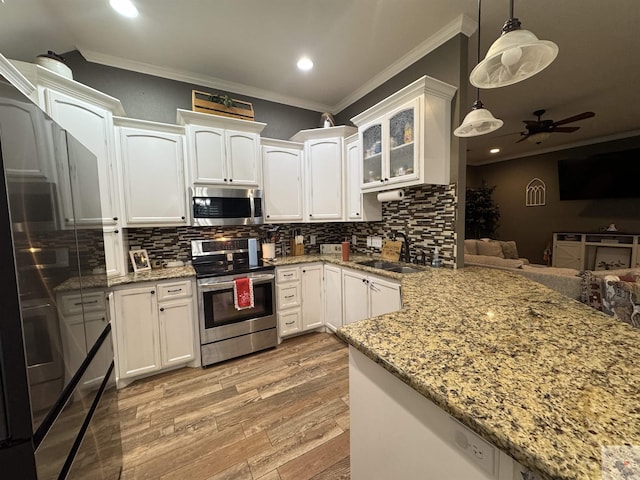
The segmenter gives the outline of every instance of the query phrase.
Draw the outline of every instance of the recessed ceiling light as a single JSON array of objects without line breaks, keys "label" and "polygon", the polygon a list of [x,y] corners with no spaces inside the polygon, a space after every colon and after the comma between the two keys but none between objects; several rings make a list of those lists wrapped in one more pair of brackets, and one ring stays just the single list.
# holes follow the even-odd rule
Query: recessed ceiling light
[{"label": "recessed ceiling light", "polygon": [[134,18],[138,16],[138,11],[134,4],[129,0],[110,0],[110,4],[113,9],[120,14],[126,17],[130,18]]},{"label": "recessed ceiling light", "polygon": [[490,148],[490,153],[495,154],[500,152],[500,148],[492,148],[491,150]]},{"label": "recessed ceiling light", "polygon": [[313,68],[313,64],[312,60],[307,57],[303,57],[297,61],[297,66],[300,70],[307,71],[311,70]]}]

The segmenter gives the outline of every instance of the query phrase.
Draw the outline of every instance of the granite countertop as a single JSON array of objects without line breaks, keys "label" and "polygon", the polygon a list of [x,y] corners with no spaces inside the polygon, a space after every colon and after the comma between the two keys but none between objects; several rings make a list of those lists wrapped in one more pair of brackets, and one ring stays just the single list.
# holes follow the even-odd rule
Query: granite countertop
[{"label": "granite countertop", "polygon": [[640,445],[640,331],[521,276],[500,270],[468,266],[461,270],[427,268],[424,272],[403,276],[403,307],[401,311],[347,325],[337,330],[339,336],[417,391],[528,468],[547,479],[601,479],[601,446]]},{"label": "granite countertop", "polygon": [[55,292],[62,292],[75,290],[79,290],[82,282],[82,288],[87,289],[96,289],[101,288],[105,289],[127,284],[158,281],[177,278],[191,277],[195,277],[195,271],[192,266],[155,269],[134,273],[130,273],[122,276],[106,278],[104,274],[100,275],[84,275],[81,280],[78,276],[71,278],[54,288]]}]

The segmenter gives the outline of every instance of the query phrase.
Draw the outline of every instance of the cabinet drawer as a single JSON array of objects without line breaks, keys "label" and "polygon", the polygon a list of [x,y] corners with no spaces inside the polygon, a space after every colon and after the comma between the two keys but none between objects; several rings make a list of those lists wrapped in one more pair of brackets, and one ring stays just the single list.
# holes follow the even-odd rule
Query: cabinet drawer
[{"label": "cabinet drawer", "polygon": [[278,268],[276,271],[277,282],[280,283],[300,280],[300,271],[299,267],[295,267],[291,268]]},{"label": "cabinet drawer", "polygon": [[301,306],[300,295],[300,283],[291,282],[280,285],[277,286],[277,306],[278,310]]},{"label": "cabinet drawer", "polygon": [[296,308],[294,309],[288,310],[278,313],[278,328],[280,336],[286,336],[295,333],[300,332],[302,323],[301,312],[301,308]]},{"label": "cabinet drawer", "polygon": [[60,297],[61,311],[64,315],[74,315],[81,314],[84,307],[84,312],[88,312],[105,310],[105,297],[104,292],[94,292],[96,293],[80,294],[73,294],[63,295]]},{"label": "cabinet drawer", "polygon": [[192,281],[180,281],[182,282],[177,282],[158,284],[158,301],[161,301],[178,298],[191,297],[192,295]]}]

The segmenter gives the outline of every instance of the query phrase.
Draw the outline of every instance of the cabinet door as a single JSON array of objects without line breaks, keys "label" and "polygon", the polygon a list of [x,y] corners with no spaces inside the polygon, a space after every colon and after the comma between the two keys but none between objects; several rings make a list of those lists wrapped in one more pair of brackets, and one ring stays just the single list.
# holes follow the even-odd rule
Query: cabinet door
[{"label": "cabinet door", "polygon": [[188,138],[188,155],[190,160],[191,172],[191,183],[210,184],[225,184],[228,177],[225,161],[225,138],[223,129],[206,127],[194,125],[188,125],[186,130]]},{"label": "cabinet door", "polygon": [[345,156],[347,177],[346,182],[347,187],[346,210],[347,219],[357,221],[363,219],[362,208],[362,194],[360,184],[360,167],[361,163],[360,158],[360,150],[357,135],[345,142]]},{"label": "cabinet door", "polygon": [[9,138],[13,140],[2,145],[2,156],[6,172],[8,176],[16,175],[22,177],[29,177],[34,179],[54,181],[50,177],[53,166],[49,164],[53,147],[50,133],[47,133],[47,126],[42,120],[42,116],[38,115],[39,106],[20,100],[15,101],[9,98],[1,98],[0,103],[0,127],[4,138]]},{"label": "cabinet door", "polygon": [[163,225],[186,225],[186,198],[183,171],[183,150],[181,135],[126,127],[121,127],[120,132],[122,161],[124,173],[125,197],[125,207],[128,226]]},{"label": "cabinet door", "polygon": [[259,137],[257,134],[227,130],[225,134],[226,136],[226,147],[228,171],[228,179],[229,185],[253,186],[258,187],[260,182],[259,159]]},{"label": "cabinet door", "polygon": [[342,269],[343,316],[343,324],[346,325],[369,317],[369,291],[366,275],[347,269]]},{"label": "cabinet door", "polygon": [[176,300],[159,303],[159,310],[161,358],[163,367],[187,362],[194,358],[194,326],[193,299],[188,299]]},{"label": "cabinet door", "polygon": [[391,112],[387,115],[386,132],[388,136],[385,143],[385,153],[388,152],[388,183],[395,183],[414,180],[418,178],[419,160],[418,156],[419,152],[416,135],[419,131],[419,99],[414,101]]},{"label": "cabinet door", "polygon": [[302,329],[305,330],[316,328],[324,325],[323,310],[323,280],[322,276],[323,272],[323,264],[315,264],[313,265],[306,265],[301,267],[302,285]]},{"label": "cabinet door", "polygon": [[377,120],[362,127],[359,132],[360,143],[362,150],[362,167],[361,186],[364,188],[375,188],[379,187],[384,183],[384,179],[382,147],[382,120]]},{"label": "cabinet door", "polygon": [[123,255],[124,250],[122,234],[122,228],[111,226],[105,226],[103,229],[103,235],[105,258],[105,265],[107,276],[117,276],[126,274],[126,263]]},{"label": "cabinet door", "polygon": [[115,309],[116,338],[118,354],[119,378],[127,378],[155,371],[161,368],[159,328],[158,323],[158,311],[155,286],[146,286],[117,291],[114,295]]},{"label": "cabinet door", "polygon": [[263,165],[265,212],[267,221],[271,222],[280,221],[303,221],[302,159],[302,152],[299,150],[265,146],[263,150]]},{"label": "cabinet door", "polygon": [[306,184],[308,188],[307,196],[308,200],[308,220],[338,220],[343,218],[342,207],[342,138],[328,138],[330,139],[315,140],[307,142],[307,175]]},{"label": "cabinet door", "polygon": [[571,268],[578,270],[582,270],[584,267],[583,263],[582,244],[581,242],[573,241],[557,241],[554,245],[554,250],[552,259],[554,267]]},{"label": "cabinet door", "polygon": [[324,287],[325,323],[330,329],[334,331],[343,325],[342,316],[342,303],[343,299],[342,294],[342,268],[331,265],[324,265]]},{"label": "cabinet door", "polygon": [[[96,156],[98,168],[98,178],[100,186],[100,202],[102,213],[102,223],[106,225],[117,225],[120,209],[120,192],[118,187],[115,157],[115,140],[112,113],[109,111],[50,89],[46,89],[45,94],[47,113],[86,147]],[[79,217],[77,221],[81,224],[83,220],[94,221],[97,219]],[[82,204],[75,209],[82,209]],[[80,170],[79,177],[84,176]],[[82,164],[78,167],[82,170]]]},{"label": "cabinet door", "polygon": [[368,285],[370,294],[370,307],[369,316],[373,317],[400,310],[401,308],[401,302],[400,285],[397,283],[370,276]]}]

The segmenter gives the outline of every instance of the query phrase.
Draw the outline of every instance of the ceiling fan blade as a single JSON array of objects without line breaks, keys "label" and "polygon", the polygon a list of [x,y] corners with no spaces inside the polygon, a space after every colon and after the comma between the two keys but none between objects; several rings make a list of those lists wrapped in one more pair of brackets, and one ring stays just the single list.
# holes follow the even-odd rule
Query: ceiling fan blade
[{"label": "ceiling fan blade", "polygon": [[562,125],[565,124],[585,119],[595,116],[595,112],[583,112],[583,113],[570,117],[564,119],[553,123],[554,126]]},{"label": "ceiling fan blade", "polygon": [[530,135],[528,134],[521,134],[523,135],[520,139],[515,142],[515,143],[519,143],[527,139]]},{"label": "ceiling fan blade", "polygon": [[576,131],[581,127],[557,127],[559,128],[554,128],[553,127],[552,132],[557,133],[555,132],[562,133],[571,133]]}]

